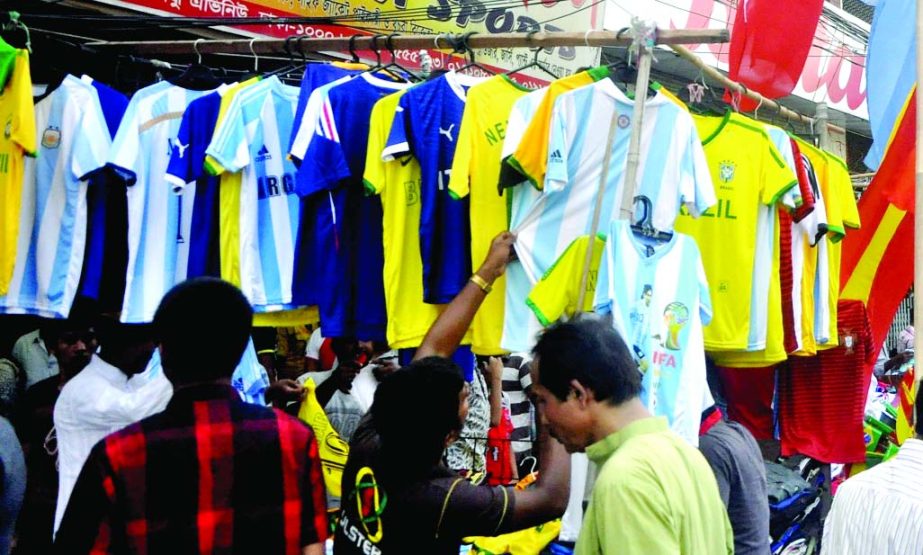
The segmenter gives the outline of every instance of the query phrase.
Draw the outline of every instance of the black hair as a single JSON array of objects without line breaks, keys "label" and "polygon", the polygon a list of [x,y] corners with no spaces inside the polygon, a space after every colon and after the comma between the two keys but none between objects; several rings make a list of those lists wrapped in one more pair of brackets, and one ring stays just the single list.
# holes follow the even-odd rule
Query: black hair
[{"label": "black hair", "polygon": [[131,324],[121,323],[117,317],[103,315],[96,320],[95,331],[103,350],[117,350],[129,345],[153,341],[154,337],[154,327],[150,324]]},{"label": "black hair", "polygon": [[459,396],[465,384],[461,368],[450,359],[439,357],[427,357],[397,371],[382,381],[377,390],[370,410],[374,427],[381,441],[381,460],[382,480],[394,482],[406,482],[425,477],[438,462],[445,448],[445,439],[450,433],[460,431],[462,424],[459,418]]},{"label": "black hair", "polygon": [[594,392],[596,400],[618,405],[639,395],[641,390],[641,374],[626,345],[619,335],[607,324],[595,319],[582,320],[556,324],[543,332],[533,350],[533,355],[538,361],[539,383],[563,402],[571,391],[571,381],[575,380]]},{"label": "black hair", "polygon": [[186,281],[172,288],[163,298],[155,314],[153,324],[156,341],[162,345],[162,364],[171,381],[182,383],[217,380],[229,378],[238,364],[249,340],[253,314],[250,304],[238,288],[227,282],[214,278],[202,277]]}]

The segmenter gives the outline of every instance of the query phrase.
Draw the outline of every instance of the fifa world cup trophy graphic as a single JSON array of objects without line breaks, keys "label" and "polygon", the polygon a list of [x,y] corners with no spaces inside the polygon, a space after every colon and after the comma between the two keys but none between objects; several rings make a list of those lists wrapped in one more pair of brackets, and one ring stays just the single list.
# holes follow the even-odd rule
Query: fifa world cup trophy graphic
[{"label": "fifa world cup trophy graphic", "polygon": [[664,324],[667,330],[666,336],[662,344],[667,349],[675,351],[680,350],[679,334],[682,329],[689,319],[689,310],[685,305],[679,302],[672,302],[666,306],[663,314]]}]

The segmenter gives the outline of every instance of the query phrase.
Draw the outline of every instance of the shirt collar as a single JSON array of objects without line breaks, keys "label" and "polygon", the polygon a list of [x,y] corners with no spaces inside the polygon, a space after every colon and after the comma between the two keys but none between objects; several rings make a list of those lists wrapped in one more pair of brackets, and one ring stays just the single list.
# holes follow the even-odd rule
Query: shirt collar
[{"label": "shirt collar", "polygon": [[[625,104],[634,105],[634,100],[630,98],[609,78],[605,78],[600,80],[593,84],[599,90],[618,101]],[[644,103],[645,107],[662,104],[666,101],[666,97],[658,91],[652,98],[648,98]]]},{"label": "shirt collar", "polygon": [[586,454],[596,465],[601,465],[630,439],[649,434],[667,431],[669,427],[665,417],[648,417],[634,422],[620,430],[587,447]]},{"label": "shirt collar", "polygon": [[197,401],[222,400],[240,400],[238,393],[231,385],[226,384],[209,383],[175,389],[172,398],[167,406],[167,410],[186,407]]}]

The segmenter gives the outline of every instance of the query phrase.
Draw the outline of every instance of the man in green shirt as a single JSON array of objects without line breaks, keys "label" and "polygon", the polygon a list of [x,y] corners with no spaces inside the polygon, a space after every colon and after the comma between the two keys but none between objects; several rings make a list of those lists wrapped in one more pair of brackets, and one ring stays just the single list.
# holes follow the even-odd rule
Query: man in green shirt
[{"label": "man in green shirt", "polygon": [[725,555],[734,553],[733,532],[712,471],[702,454],[670,430],[665,418],[652,416],[640,401],[641,377],[625,343],[611,327],[599,321],[584,320],[555,325],[544,332],[533,351],[532,377],[534,394],[551,434],[571,452],[585,452],[598,467],[599,472],[576,548],[576,555],[656,555],[660,554]]}]

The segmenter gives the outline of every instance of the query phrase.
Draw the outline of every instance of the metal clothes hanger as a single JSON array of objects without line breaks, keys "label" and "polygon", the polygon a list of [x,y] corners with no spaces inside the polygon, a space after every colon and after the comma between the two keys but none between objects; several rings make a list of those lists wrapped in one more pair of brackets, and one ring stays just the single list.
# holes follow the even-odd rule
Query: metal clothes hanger
[{"label": "metal clothes hanger", "polygon": [[396,61],[396,57],[393,45],[393,37],[400,36],[396,34],[387,35],[386,47],[391,56],[391,62],[378,69],[378,71],[386,71],[390,69],[396,70],[394,73],[399,77],[409,82],[418,82],[422,79]]},{"label": "metal clothes hanger", "polygon": [[472,69],[477,69],[489,75],[496,75],[495,71],[480,64],[476,61],[475,55],[473,50],[468,43],[469,38],[476,33],[470,32],[462,36],[456,45],[454,52],[461,53],[466,53],[469,63],[455,70],[458,73]]},{"label": "metal clothes hanger", "polygon": [[[530,68],[535,67],[549,75],[556,80],[560,78],[558,75],[553,72],[550,68],[540,61],[538,60],[538,56],[542,49],[541,47],[537,47],[533,49],[533,59],[528,63],[521,67],[508,71],[505,75],[510,75],[521,72]],[[536,32],[536,31],[532,31],[527,34],[529,40]]]}]

